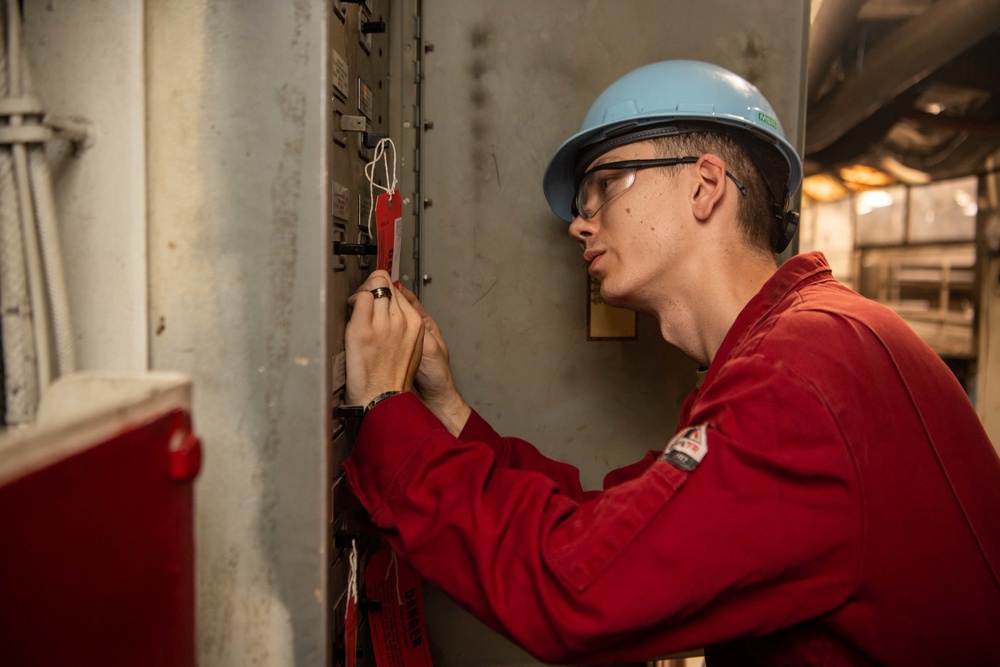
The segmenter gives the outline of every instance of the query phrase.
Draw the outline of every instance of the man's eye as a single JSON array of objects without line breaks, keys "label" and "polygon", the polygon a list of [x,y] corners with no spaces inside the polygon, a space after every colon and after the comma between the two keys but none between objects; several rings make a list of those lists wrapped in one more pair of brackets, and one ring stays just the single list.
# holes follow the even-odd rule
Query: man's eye
[{"label": "man's eye", "polygon": [[619,179],[619,175],[612,171],[610,171],[603,175],[602,175],[598,182],[601,192],[607,192],[609,188],[613,187],[614,183]]}]

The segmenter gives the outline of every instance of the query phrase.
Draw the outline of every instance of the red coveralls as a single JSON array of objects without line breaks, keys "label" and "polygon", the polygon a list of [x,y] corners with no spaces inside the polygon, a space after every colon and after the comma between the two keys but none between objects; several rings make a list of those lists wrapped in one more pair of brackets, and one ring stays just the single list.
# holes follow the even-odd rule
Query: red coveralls
[{"label": "red coveralls", "polygon": [[893,313],[838,284],[819,253],[790,258],[746,306],[730,329],[700,388],[685,402],[680,428],[707,424],[707,454],[694,470],[686,472],[652,452],[642,461],[607,475],[604,492],[583,492],[575,468],[544,458],[528,442],[500,437],[474,412],[459,438],[452,437],[412,393],[381,402],[365,419],[345,469],[352,488],[392,546],[426,578],[480,618],[547,662],[637,661],[694,647],[705,647],[709,665],[1000,665],[1000,465],[969,401],[949,369]]}]

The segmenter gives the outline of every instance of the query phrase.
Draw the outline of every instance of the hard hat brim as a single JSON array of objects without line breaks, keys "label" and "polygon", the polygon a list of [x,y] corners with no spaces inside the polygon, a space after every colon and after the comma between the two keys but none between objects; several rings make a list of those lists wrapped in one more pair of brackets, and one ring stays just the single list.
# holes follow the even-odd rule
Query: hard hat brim
[{"label": "hard hat brim", "polygon": [[[565,141],[557,150],[550,161],[543,176],[543,190],[549,206],[558,217],[567,222],[574,221],[573,202],[575,198],[577,172],[588,165],[578,165],[578,161],[588,149],[619,133],[634,134],[636,142],[648,139],[649,135],[643,133],[643,128],[659,124],[698,123],[700,131],[711,131],[713,124],[737,128],[774,147],[779,151],[789,168],[788,185],[790,192],[798,189],[802,176],[802,167],[795,149],[782,137],[761,131],[743,117],[714,113],[666,116],[661,111],[654,114],[635,116],[623,122],[582,130]],[[671,134],[666,131],[659,136]]]}]

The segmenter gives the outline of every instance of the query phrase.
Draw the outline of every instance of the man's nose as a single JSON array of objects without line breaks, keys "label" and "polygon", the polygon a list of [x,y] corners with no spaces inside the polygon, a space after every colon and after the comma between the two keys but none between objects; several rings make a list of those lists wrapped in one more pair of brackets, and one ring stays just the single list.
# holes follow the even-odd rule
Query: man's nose
[{"label": "man's nose", "polygon": [[583,242],[588,238],[593,235],[596,226],[593,219],[587,220],[578,214],[569,227],[569,234],[578,241]]}]

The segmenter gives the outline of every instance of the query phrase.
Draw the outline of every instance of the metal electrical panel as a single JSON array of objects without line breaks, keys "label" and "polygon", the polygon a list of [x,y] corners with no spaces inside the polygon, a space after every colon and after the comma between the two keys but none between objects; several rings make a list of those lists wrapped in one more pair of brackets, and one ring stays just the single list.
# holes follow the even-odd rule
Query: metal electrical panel
[{"label": "metal electrical panel", "polygon": [[[329,556],[330,633],[332,664],[345,662],[344,624],[349,568],[348,552],[354,539],[360,553],[359,590],[364,591],[363,566],[370,551],[383,545],[375,544],[360,528],[363,512],[346,485],[341,468],[353,445],[353,423],[336,412],[343,402],[345,381],[344,330],[349,314],[347,300],[375,267],[375,255],[369,254],[377,242],[369,233],[369,217],[378,189],[372,190],[364,166],[373,160],[379,140],[389,138],[396,148],[386,147],[391,173],[393,156],[399,192],[404,199],[404,252],[400,281],[413,289],[414,257],[406,251],[415,235],[415,216],[411,206],[415,180],[411,155],[415,154],[416,138],[413,124],[400,122],[409,115],[400,111],[405,97],[415,99],[416,79],[411,77],[409,87],[399,81],[405,69],[416,70],[403,64],[417,53],[412,42],[415,37],[404,28],[415,20],[404,21],[402,3],[385,0],[348,1],[331,0],[328,21],[329,136],[327,140],[329,172],[327,181],[329,250],[327,340],[331,360],[329,409],[331,435],[328,477],[330,491]],[[359,612],[357,664],[373,665],[366,615]],[[387,187],[384,165],[380,161],[372,173],[376,184]]]}]

